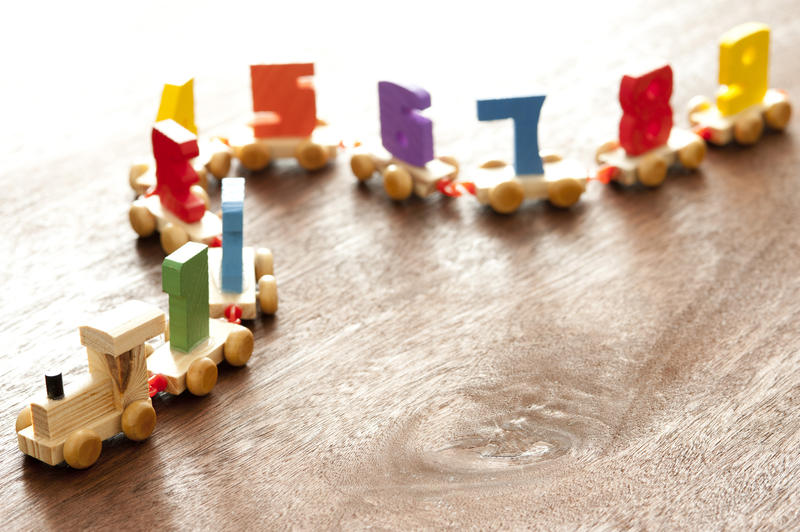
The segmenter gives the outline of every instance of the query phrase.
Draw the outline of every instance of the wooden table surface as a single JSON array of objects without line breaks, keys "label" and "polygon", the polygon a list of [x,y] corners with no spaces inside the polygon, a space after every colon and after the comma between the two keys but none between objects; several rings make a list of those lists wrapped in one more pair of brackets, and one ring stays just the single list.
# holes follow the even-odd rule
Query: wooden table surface
[{"label": "wooden table surface", "polygon": [[[456,155],[466,166],[494,156],[511,158],[511,123],[476,121],[475,99],[547,92],[540,128],[541,144],[591,164],[596,146],[614,136],[620,113],[617,96],[620,77],[657,57],[668,59],[675,71],[675,125],[687,126],[685,107],[691,96],[715,91],[719,35],[740,22],[759,20],[772,26],[770,82],[800,102],[800,8],[795,0],[754,3],[704,0],[637,6],[566,3],[526,12],[499,2],[479,9],[426,2],[311,5],[185,2],[168,8],[146,3],[123,10],[112,4],[11,7],[5,18],[0,139],[0,216],[7,230],[0,305],[0,427],[0,525],[13,529],[118,527],[146,529],[233,528],[594,528],[798,528],[800,524],[800,239],[798,235],[800,132],[797,116],[784,134],[768,134],[756,147],[711,149],[699,172],[671,176],[659,190],[621,189],[593,182],[580,203],[568,212],[529,202],[514,216],[498,216],[469,198],[389,202],[378,180],[359,187],[343,154],[331,169],[309,175],[286,163],[247,178],[244,243],[273,248],[281,300],[278,316],[254,321],[255,355],[243,370],[222,365],[219,383],[208,397],[155,398],[158,424],[150,440],[137,444],[120,436],[105,443],[99,462],[85,472],[49,466],[21,455],[12,426],[19,409],[42,387],[44,370],[61,368],[68,383],[87,372],[76,329],[85,319],[134,297],[167,308],[160,284],[162,253],[157,238],[137,240],[128,223],[127,165],[149,153],[149,133],[163,81],[195,75],[197,120],[202,132],[221,134],[250,117],[249,62],[316,61],[319,114],[341,129],[343,138],[377,139],[377,80],[420,83],[432,93],[437,153]],[[211,187],[212,204],[220,202],[217,184]]]}]

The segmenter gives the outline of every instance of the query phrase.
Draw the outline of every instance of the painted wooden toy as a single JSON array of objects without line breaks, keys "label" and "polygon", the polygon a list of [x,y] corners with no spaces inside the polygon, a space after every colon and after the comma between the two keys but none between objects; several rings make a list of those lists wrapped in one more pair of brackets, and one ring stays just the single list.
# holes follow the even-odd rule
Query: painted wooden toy
[{"label": "painted wooden toy", "polygon": [[266,248],[243,247],[243,210],[245,190],[244,178],[239,177],[222,179],[222,215],[223,235],[221,248],[213,248],[208,250],[209,309],[211,317],[225,317],[230,321],[238,323],[240,319],[252,320],[257,317],[257,304],[265,314],[273,314],[277,311],[278,303],[277,284],[273,272],[273,253]]},{"label": "painted wooden toy", "polygon": [[423,198],[438,190],[448,195],[460,195],[452,192],[452,185],[458,174],[458,166],[455,160],[449,157],[434,158],[432,121],[418,112],[431,106],[430,94],[422,88],[381,81],[378,85],[381,132],[381,138],[384,150],[371,150],[360,146],[351,158],[351,168],[355,176],[362,182],[369,180],[376,172],[382,173],[384,187],[389,197],[395,200],[403,200],[414,194]]},{"label": "painted wooden toy", "polygon": [[163,333],[165,329],[165,315],[159,309],[141,302],[131,301],[101,316],[95,323],[80,327],[80,341],[87,349],[89,376],[65,392],[60,372],[46,375],[46,394],[34,399],[19,415],[15,424],[19,446],[22,452],[48,464],[55,465],[65,461],[73,468],[84,469],[95,463],[101,453],[102,441],[123,432],[130,440],[140,441],[149,437],[155,427],[156,415],[151,403],[148,377],[146,341]]},{"label": "painted wooden toy", "polygon": [[156,186],[133,202],[129,212],[130,223],[139,236],[146,237],[158,230],[162,247],[166,253],[171,253],[189,241],[218,245],[223,226],[219,217],[208,210],[209,203],[207,193],[197,184],[198,176],[189,161],[198,154],[196,135],[170,118],[156,123],[152,132],[153,151],[156,162]]},{"label": "painted wooden toy", "polygon": [[781,90],[768,88],[768,69],[770,30],[767,25],[758,23],[747,23],[734,27],[723,35],[720,42],[719,73],[720,86],[714,103],[704,96],[695,96],[689,103],[689,118],[695,129],[704,139],[716,145],[725,145],[735,139],[738,143],[746,145],[753,144],[759,140],[764,130],[764,124],[775,130],[784,130],[788,124],[791,116],[791,106],[787,94]]},{"label": "painted wooden toy", "polygon": [[324,121],[317,119],[315,92],[311,78],[314,74],[314,63],[292,64],[252,65],[250,69],[252,87],[254,118],[250,128],[242,128],[227,139],[235,156],[246,169],[253,171],[263,170],[272,160],[284,158],[295,158],[303,169],[311,171],[323,168],[328,162],[336,157],[340,143],[333,135]]},{"label": "painted wooden toy", "polygon": [[510,118],[514,121],[515,157],[514,166],[498,160],[487,161],[474,173],[473,188],[475,196],[481,204],[488,205],[496,212],[505,214],[514,213],[525,199],[548,199],[551,204],[564,208],[574,205],[584,192],[589,178],[588,170],[575,161],[563,160],[556,154],[540,153],[538,142],[538,126],[540,111],[546,96],[536,95],[527,97],[481,100],[477,102],[478,120],[486,121]]},{"label": "painted wooden toy", "polygon": [[[163,90],[156,121],[172,119],[196,135],[197,131],[194,116],[193,78],[182,84],[165,84]],[[203,189],[207,189],[207,179],[208,173],[220,180],[227,175],[231,166],[232,151],[226,144],[216,137],[198,140],[199,153],[190,161],[198,176],[199,184]],[[138,194],[145,194],[148,190],[156,185],[155,165],[153,160],[132,165],[129,171],[129,182],[132,189]]]},{"label": "painted wooden toy", "polygon": [[187,389],[194,395],[207,395],[217,382],[217,366],[223,359],[233,366],[241,366],[247,363],[253,351],[253,333],[241,325],[209,317],[208,247],[191,241],[165,258],[162,267],[162,279],[163,289],[169,296],[169,320],[165,344],[157,348],[147,359],[147,368],[156,391],[164,391],[175,396]]},{"label": "painted wooden toy", "polygon": [[638,182],[649,187],[660,186],[672,165],[679,164],[688,169],[697,169],[705,156],[705,144],[702,138],[693,132],[673,127],[673,114],[669,103],[673,86],[673,73],[669,64],[637,77],[624,76],[620,86],[619,98],[623,113],[619,126],[619,139],[605,143],[597,151],[597,162],[602,165],[596,178],[605,183],[613,180],[624,185],[632,185]]}]

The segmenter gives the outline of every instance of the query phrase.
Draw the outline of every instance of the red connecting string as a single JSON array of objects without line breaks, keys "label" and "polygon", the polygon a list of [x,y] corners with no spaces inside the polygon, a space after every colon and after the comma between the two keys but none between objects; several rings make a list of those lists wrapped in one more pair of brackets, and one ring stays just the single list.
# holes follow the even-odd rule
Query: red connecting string
[{"label": "red connecting string", "polygon": [[149,392],[149,396],[152,398],[158,393],[166,390],[168,383],[167,379],[164,375],[160,374],[153,374],[148,380]]},{"label": "red connecting string", "polygon": [[467,193],[474,195],[476,194],[476,188],[474,183],[465,181],[461,182],[458,182],[454,180],[442,179],[437,182],[436,187],[439,192],[449,197],[459,197]]},{"label": "red connecting string", "polygon": [[232,323],[241,324],[242,311],[240,307],[234,304],[227,306],[224,312],[225,317],[227,321]]}]

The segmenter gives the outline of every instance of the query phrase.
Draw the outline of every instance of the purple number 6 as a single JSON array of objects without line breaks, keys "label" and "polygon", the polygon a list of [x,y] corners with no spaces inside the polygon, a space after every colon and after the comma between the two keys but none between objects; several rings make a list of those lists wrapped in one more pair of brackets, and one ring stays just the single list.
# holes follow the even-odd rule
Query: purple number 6
[{"label": "purple number 6", "polygon": [[400,85],[382,80],[378,85],[381,128],[381,136],[383,145],[394,157],[414,166],[424,166],[433,159],[433,142],[432,121],[416,112],[430,107],[430,94],[422,88]]}]

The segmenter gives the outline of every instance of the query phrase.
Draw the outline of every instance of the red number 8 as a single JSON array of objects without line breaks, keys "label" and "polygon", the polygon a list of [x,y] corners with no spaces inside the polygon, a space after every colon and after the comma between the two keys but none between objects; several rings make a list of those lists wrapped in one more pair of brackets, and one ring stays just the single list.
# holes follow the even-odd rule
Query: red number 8
[{"label": "red number 8", "polygon": [[619,128],[619,142],[629,156],[637,156],[667,143],[673,123],[672,110],[669,103],[673,85],[673,74],[670,65],[665,66],[638,77],[624,76],[620,86],[619,98],[623,113]]}]

